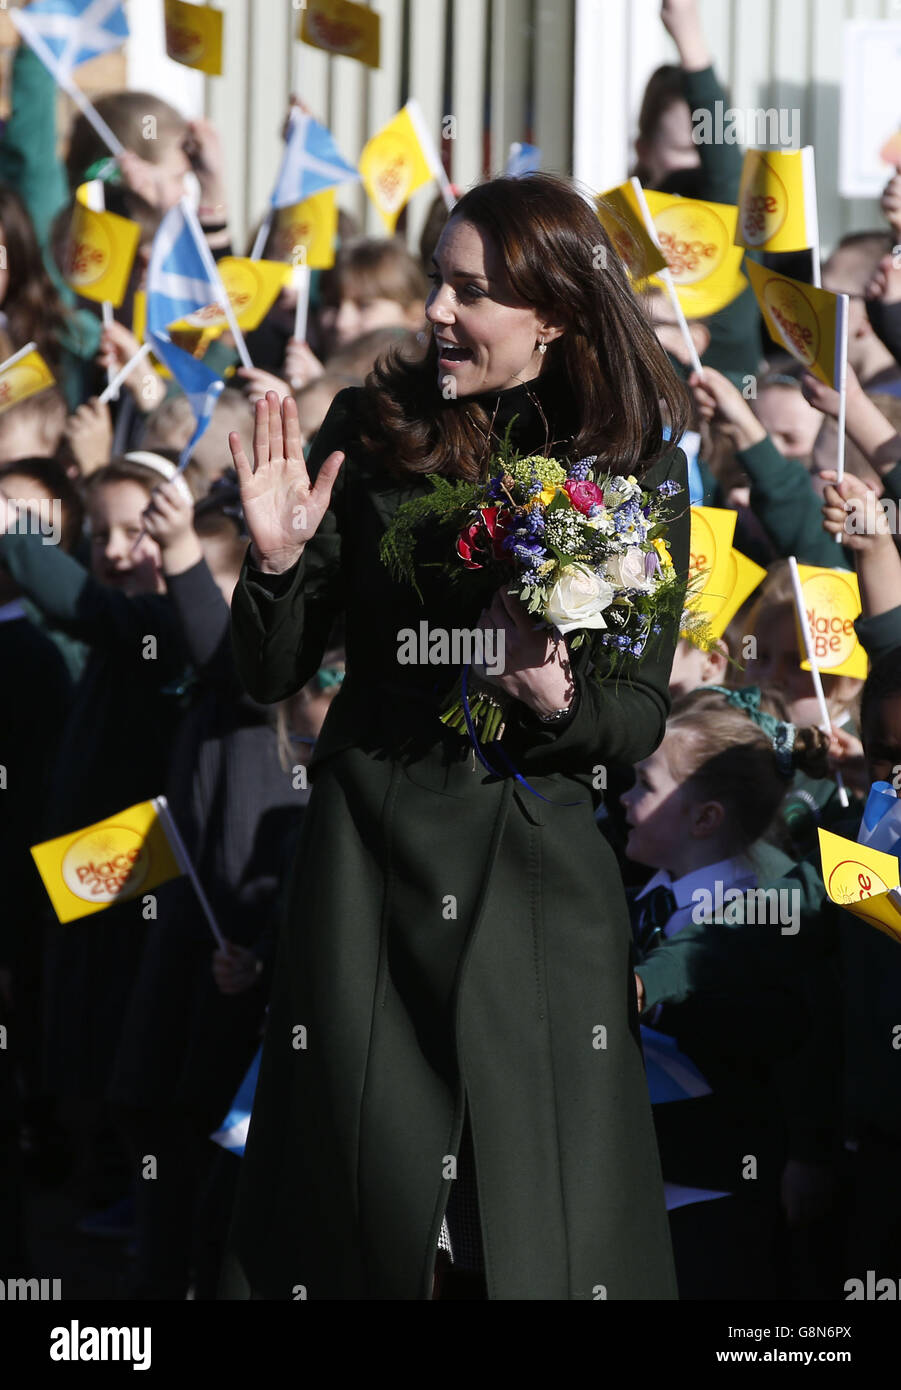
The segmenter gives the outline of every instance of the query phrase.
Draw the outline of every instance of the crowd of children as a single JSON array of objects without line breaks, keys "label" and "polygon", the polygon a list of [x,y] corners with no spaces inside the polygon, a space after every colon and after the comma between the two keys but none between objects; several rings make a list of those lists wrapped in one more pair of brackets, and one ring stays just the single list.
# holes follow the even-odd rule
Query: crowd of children
[{"label": "crowd of children", "polygon": [[[305,771],[344,671],[340,624],[310,683],[273,709],[243,691],[232,659],[229,604],[248,542],[226,440],[236,430],[249,454],[255,401],[268,391],[295,398],[307,448],[339,391],[362,382],[384,351],[422,352],[431,255],[445,215],[439,199],[415,256],[400,238],[366,238],[343,212],[335,268],[315,276],[307,342],[293,338],[293,291],[286,289],[247,344],[255,366],[240,367],[227,335],[209,350],[228,383],[182,477],[175,461],[195,429],[189,401],[145,359],[113,405],[98,402],[107,375],[133,356],[132,310],[160,218],[197,176],[200,222],[217,259],[232,251],[218,133],[146,93],[118,92],[96,104],[126,149],[107,205],[140,223],[141,241],[129,291],[112,325],[74,298],[62,272],[73,191],[104,150],[86,119],[77,117],[58,163],[52,79],[24,44],[14,60],[14,109],[0,141],[0,360],[34,340],[59,383],[0,413],[0,865],[6,890],[0,940],[0,1258],[0,1272],[22,1275],[31,1267],[29,1217],[43,1192],[63,1184],[79,1207],[82,1235],[121,1239],[128,1297],[215,1298],[238,1160],[210,1142],[260,1043],[283,883],[310,790]],[[597,823],[616,851],[633,901],[637,1001],[647,1038],[664,1033],[704,1078],[702,1092],[653,1105],[682,1298],[842,1298],[845,1280],[896,1271],[901,1251],[901,1086],[897,1042],[901,947],[828,902],[819,868],[819,827],[856,839],[868,786],[901,770],[901,554],[888,525],[852,533],[844,523],[853,500],[901,498],[901,273],[889,253],[901,236],[901,174],[890,180],[882,204],[887,226],[843,239],[823,267],[823,286],[851,295],[846,477],[834,473],[838,397],[765,341],[752,290],[691,331],[705,371],[695,373],[665,299],[648,296],[648,315],[691,389],[703,502],[737,511],[736,548],[767,568],[766,578],[713,647],[682,638],[672,670],[672,710],[663,743],[637,767],[613,769]],[[152,913],[135,897],[61,928],[35,871],[28,848],[164,794],[226,945],[218,945],[193,885],[183,876],[158,888]],[[692,143],[690,113],[724,100],[692,0],[663,0],[662,15],[681,60],[653,74],[639,115],[636,171],[649,188],[730,203],[736,201],[742,154],[735,145]],[[802,670],[787,556],[857,572],[863,609],[855,630],[872,663],[868,678],[823,677],[831,729],[824,733],[811,673]],[[757,922],[745,908],[698,917],[698,895],[747,901],[761,888],[783,907],[777,921]],[[30,505],[54,516],[53,540],[16,522]],[[156,139],[141,135],[146,114],[155,115]],[[148,1154],[155,1159],[154,1181],[141,1180]]]}]

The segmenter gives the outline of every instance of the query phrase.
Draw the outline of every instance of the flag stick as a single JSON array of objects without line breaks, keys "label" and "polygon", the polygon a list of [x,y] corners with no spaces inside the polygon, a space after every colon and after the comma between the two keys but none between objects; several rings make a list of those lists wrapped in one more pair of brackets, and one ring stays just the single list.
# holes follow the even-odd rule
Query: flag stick
[{"label": "flag stick", "polygon": [[812,283],[815,288],[821,288],[821,274],[820,251],[818,245],[814,245],[811,249],[812,259]]},{"label": "flag stick", "polygon": [[261,224],[256,236],[251,253],[250,259],[254,260],[261,259],[269,234],[274,214],[274,210],[270,207],[265,216]]},{"label": "flag stick", "polygon": [[[672,279],[668,264],[658,272],[658,278],[664,283],[694,370],[703,377],[703,368]],[[643,188],[637,178],[633,177],[630,181],[634,190],[640,208],[647,233],[653,244],[662,253],[653,220],[648,207]]]},{"label": "flag stick", "polygon": [[218,301],[224,312],[242,364],[246,368],[252,368],[253,364],[248,352],[243,335],[238,325],[231,302],[222,282],[216,264],[193,209],[187,199],[182,199],[181,204],[186,219],[191,227],[195,242],[210,281],[221,292]]},{"label": "flag stick", "polygon": [[37,350],[37,342],[31,341],[0,364],[0,372],[3,372],[23,358],[31,352]]},{"label": "flag stick", "polygon": [[438,183],[448,211],[453,211],[456,200],[438,151],[432,138],[419,103],[414,97],[406,103],[406,108],[416,131],[417,136],[432,172]]},{"label": "flag stick", "polygon": [[226,942],[218,925],[189,855],[172,816],[166,797],[162,796],[151,800],[158,815],[175,856],[182,870],[190,880],[218,946],[224,949]]},{"label": "flag stick", "polygon": [[303,343],[306,339],[310,290],[310,268],[306,265],[294,265],[293,276],[294,285],[297,291],[297,301],[295,309],[294,332],[294,337]]},{"label": "flag stick", "polygon": [[[90,210],[101,214],[106,211],[105,188],[102,180],[97,178],[90,181],[87,186],[87,204]],[[108,385],[104,395],[105,401],[120,399],[118,385],[111,385],[115,380],[115,370],[111,367],[107,367],[107,379]],[[114,322],[114,317],[112,301],[104,300],[101,306],[102,321],[105,328]]]},{"label": "flag stick", "polygon": [[[847,364],[849,296],[841,293],[837,298],[837,339],[839,404],[838,431],[837,483],[841,483],[844,473],[846,400],[847,388]],[[837,533],[836,540],[840,539]]]},{"label": "flag stick", "polygon": [[70,77],[62,72],[52,52],[46,45],[40,35],[30,29],[21,35],[40,59],[59,85],[79,108],[91,125],[113,154],[117,158],[125,152],[124,147],[85,95]]},{"label": "flag stick", "polygon": [[152,345],[146,341],[119,370],[111,379],[108,385],[98,399],[100,404],[105,404],[111,399],[117,398],[119,388],[137,364],[152,351]]},{"label": "flag stick", "polygon": [[[819,669],[813,649],[810,632],[804,607],[803,595],[796,557],[788,557],[794,598],[807,661],[809,662],[816,696],[820,708],[821,718],[821,727],[828,735],[831,731],[831,723]],[[849,799],[840,773],[837,769],[834,775],[838,787],[840,802],[846,808],[849,804]]]}]

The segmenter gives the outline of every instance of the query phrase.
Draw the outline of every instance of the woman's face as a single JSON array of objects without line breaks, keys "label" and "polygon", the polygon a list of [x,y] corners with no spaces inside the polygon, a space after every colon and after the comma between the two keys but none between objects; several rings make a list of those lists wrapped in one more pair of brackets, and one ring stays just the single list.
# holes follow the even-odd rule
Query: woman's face
[{"label": "woman's face", "polygon": [[503,390],[538,376],[543,358],[538,349],[539,337],[548,343],[561,335],[562,327],[549,321],[512,291],[502,259],[490,238],[477,227],[459,217],[452,217],[444,227],[433,257],[432,290],[426,302],[426,317],[439,344],[438,383],[441,388],[451,387],[450,396],[463,397],[490,390]]}]

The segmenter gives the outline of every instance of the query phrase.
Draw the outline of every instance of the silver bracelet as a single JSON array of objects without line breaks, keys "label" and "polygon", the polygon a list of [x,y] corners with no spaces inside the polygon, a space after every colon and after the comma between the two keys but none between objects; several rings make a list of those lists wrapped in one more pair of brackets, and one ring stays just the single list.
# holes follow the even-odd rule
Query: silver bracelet
[{"label": "silver bracelet", "polygon": [[576,702],[576,698],[575,694],[572,701],[568,706],[556,709],[547,715],[535,714],[541,723],[551,724],[560,722],[572,713]]}]

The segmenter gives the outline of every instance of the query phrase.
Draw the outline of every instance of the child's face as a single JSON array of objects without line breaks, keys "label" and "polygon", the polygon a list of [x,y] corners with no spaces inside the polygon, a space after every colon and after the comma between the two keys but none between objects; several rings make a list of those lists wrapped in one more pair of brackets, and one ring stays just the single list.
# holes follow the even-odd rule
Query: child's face
[{"label": "child's face", "polygon": [[901,769],[901,693],[884,698],[869,711],[867,727],[862,730],[868,774],[871,783],[878,780],[886,781],[894,786],[896,782],[896,769]]},{"label": "child's face", "polygon": [[161,157],[153,162],[153,170],[156,184],[159,209],[164,212],[172,208],[186,192],[185,177],[192,169],[190,161],[183,147],[182,138],[170,137],[160,150]]},{"label": "child's face", "polygon": [[706,684],[720,684],[725,673],[726,656],[719,646],[704,651],[686,638],[681,638],[676,647],[669,685],[669,693],[673,697],[688,693]]},{"label": "child's face", "polygon": [[787,718],[798,727],[818,726],[821,720],[819,704],[816,697],[811,673],[800,668],[801,659],[795,621],[792,610],[787,607],[768,614],[755,633],[757,644],[757,659],[749,665],[746,679],[750,684],[778,688],[788,702]]},{"label": "child's face", "polygon": [[778,450],[785,458],[800,460],[808,466],[822,422],[822,415],[806,401],[799,390],[774,386],[761,392],[753,407],[755,414]]},{"label": "child's face", "polygon": [[159,545],[145,534],[135,549],[135,543],[143,528],[143,513],[150,499],[144,488],[135,481],[125,480],[103,485],[94,492],[90,500],[89,515],[91,530],[91,568],[95,578],[131,596],[141,594],[165,592]]},{"label": "child's face", "polygon": [[698,147],[694,141],[691,111],[687,101],[676,100],[661,114],[652,138],[637,142],[636,151],[649,173],[648,186],[653,188],[674,171],[698,167],[700,163]]},{"label": "child's face", "polygon": [[656,868],[668,870],[674,878],[678,876],[680,860],[690,834],[689,813],[690,808],[683,788],[674,778],[667,756],[667,742],[676,736],[669,733],[654,753],[635,765],[636,781],[632,789],[620,798],[630,830],[625,849],[628,859]]},{"label": "child's face", "polygon": [[337,306],[323,306],[320,315],[320,322],[330,353],[346,346],[365,334],[378,329],[397,326],[410,328],[421,327],[423,315],[418,308],[406,308],[394,299],[345,295]]}]

